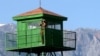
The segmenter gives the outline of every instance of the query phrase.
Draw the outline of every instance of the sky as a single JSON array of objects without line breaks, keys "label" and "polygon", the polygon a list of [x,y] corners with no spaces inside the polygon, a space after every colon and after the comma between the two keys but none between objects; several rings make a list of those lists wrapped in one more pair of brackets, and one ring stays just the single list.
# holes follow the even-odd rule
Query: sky
[{"label": "sky", "polygon": [[[66,21],[64,21],[64,29],[68,29],[73,30],[79,28],[87,28],[100,29],[100,0],[42,0],[42,5],[41,5],[43,8],[53,12],[57,13],[66,17],[68,17],[68,20]],[[0,24],[16,23],[17,22],[13,21],[12,17],[22,13],[25,12],[35,9],[39,7],[39,0],[0,0]]]}]

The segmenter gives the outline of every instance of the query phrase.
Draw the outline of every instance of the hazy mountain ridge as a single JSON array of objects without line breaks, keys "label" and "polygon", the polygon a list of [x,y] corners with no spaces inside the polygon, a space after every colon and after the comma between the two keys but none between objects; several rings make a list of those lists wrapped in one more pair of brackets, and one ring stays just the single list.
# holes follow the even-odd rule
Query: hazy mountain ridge
[{"label": "hazy mountain ridge", "polygon": [[[100,30],[92,29],[83,28],[79,28],[75,30],[77,33],[77,47],[75,51],[68,51],[64,52],[64,56],[100,56],[100,52],[99,54],[100,50]],[[16,27],[15,24],[7,24],[3,26],[0,26],[0,56],[7,56],[5,52],[6,52],[5,49],[5,43],[4,45],[5,41],[5,38],[6,34],[4,34],[8,32],[12,32],[16,31]]]},{"label": "hazy mountain ridge", "polygon": [[65,56],[68,56],[66,55],[71,56],[100,56],[100,52],[99,54],[100,50],[100,37],[99,33],[100,35],[100,30],[90,29],[79,28],[75,30],[77,33],[77,46],[75,51],[66,52]]},{"label": "hazy mountain ridge", "polygon": [[6,24],[2,26],[0,26],[0,56],[7,56],[6,54],[5,47],[6,49],[5,45],[6,33],[10,32],[14,32],[16,29],[16,28],[15,24],[11,24],[13,23],[9,24]]},{"label": "hazy mountain ridge", "polygon": [[8,32],[12,32],[16,31],[16,25],[11,23],[12,24],[6,24],[2,26],[0,26],[0,31],[5,32],[5,33]]}]

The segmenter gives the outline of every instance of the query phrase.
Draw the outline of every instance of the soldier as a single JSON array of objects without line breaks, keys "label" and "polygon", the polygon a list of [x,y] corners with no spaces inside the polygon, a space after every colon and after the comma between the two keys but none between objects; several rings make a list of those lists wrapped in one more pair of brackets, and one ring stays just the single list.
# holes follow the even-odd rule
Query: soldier
[{"label": "soldier", "polygon": [[46,21],[44,20],[43,19],[40,25],[41,27],[41,32],[40,33],[42,37],[42,42],[44,45],[44,36],[46,24]]}]

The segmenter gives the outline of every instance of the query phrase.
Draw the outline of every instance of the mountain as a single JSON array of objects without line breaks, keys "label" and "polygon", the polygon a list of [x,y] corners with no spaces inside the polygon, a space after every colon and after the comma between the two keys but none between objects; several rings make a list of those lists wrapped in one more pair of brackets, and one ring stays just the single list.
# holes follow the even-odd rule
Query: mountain
[{"label": "mountain", "polygon": [[16,30],[16,25],[11,23],[12,24],[7,24],[0,26],[0,31],[5,33],[10,32],[15,32]]},{"label": "mountain", "polygon": [[6,54],[5,47],[6,49],[5,44],[5,38],[6,40],[5,36],[6,38],[6,33],[9,32],[13,32],[17,29],[16,28],[14,24],[9,24],[3,25],[5,24],[0,24],[0,56],[8,56]]},{"label": "mountain", "polygon": [[0,24],[0,26],[4,26],[6,24]]},{"label": "mountain", "polygon": [[[100,56],[100,30],[93,29],[83,28],[79,28],[75,30],[74,30],[77,34],[77,39],[76,50],[72,51],[64,51],[64,56]],[[0,56],[12,56],[11,53],[7,54],[6,55],[5,46],[5,41],[6,33],[9,32],[15,32],[16,30],[16,25],[14,24],[6,24],[1,26],[0,27]]]},{"label": "mountain", "polygon": [[77,41],[76,50],[74,51],[69,51],[71,52],[68,51],[63,54],[66,56],[100,56],[100,30],[90,29],[79,28],[75,30],[77,34]]}]

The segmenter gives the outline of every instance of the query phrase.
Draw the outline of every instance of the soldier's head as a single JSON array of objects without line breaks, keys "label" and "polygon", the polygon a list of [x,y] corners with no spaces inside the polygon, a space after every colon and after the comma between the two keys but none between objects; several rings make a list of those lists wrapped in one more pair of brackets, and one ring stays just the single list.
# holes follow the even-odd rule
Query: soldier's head
[{"label": "soldier's head", "polygon": [[42,22],[45,22],[45,19],[43,19]]}]

